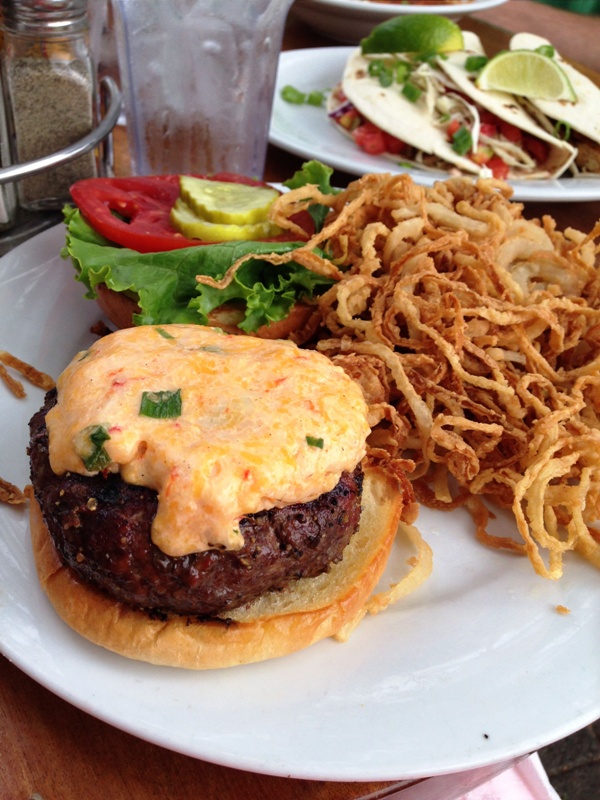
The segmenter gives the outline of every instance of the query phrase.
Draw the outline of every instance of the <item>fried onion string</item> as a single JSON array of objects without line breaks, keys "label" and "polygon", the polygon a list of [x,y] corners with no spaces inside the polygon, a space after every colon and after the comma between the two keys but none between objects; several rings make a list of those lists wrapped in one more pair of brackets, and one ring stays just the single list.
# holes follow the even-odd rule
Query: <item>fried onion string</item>
[{"label": "fried onion string", "polygon": [[[522,204],[511,201],[511,189],[500,181],[452,178],[428,188],[415,185],[407,175],[365,175],[335,195],[324,195],[315,187],[304,187],[282,195],[273,208],[273,219],[283,228],[293,230],[292,216],[313,203],[326,203],[331,209],[323,227],[299,252],[309,269],[333,275],[332,263],[340,267],[338,280],[318,300],[321,325],[313,345],[334,360],[361,384],[368,403],[372,431],[369,443],[371,459],[397,472],[407,468],[416,501],[440,509],[465,505],[472,514],[477,537],[490,546],[527,554],[537,573],[554,580],[563,574],[565,553],[575,550],[600,567],[600,538],[596,526],[600,516],[600,278],[595,259],[600,251],[600,221],[589,234],[569,228],[560,232],[551,216],[527,220]],[[517,530],[515,536],[493,535],[489,529],[494,505],[513,510]],[[327,260],[314,255],[315,246],[327,253]]]}]

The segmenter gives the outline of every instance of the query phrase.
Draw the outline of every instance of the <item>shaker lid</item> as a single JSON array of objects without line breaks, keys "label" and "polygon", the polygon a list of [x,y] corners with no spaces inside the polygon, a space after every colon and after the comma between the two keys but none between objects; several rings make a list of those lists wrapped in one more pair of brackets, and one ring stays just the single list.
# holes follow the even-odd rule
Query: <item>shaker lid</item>
[{"label": "shaker lid", "polygon": [[88,0],[0,0],[0,7],[3,17],[3,25],[8,30],[18,32],[42,31],[47,34],[58,34],[70,32],[87,24],[87,15]]}]

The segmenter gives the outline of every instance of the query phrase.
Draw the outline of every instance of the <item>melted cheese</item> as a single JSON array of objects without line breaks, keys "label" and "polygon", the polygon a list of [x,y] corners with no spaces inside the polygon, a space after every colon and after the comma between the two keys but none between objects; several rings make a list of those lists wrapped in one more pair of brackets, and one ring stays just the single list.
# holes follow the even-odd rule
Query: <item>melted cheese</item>
[{"label": "melted cheese", "polygon": [[[58,379],[58,403],[47,415],[51,467],[57,475],[69,471],[89,476],[99,471],[84,460],[92,448],[88,431],[102,427],[109,438],[100,443],[106,457],[105,470],[119,471],[125,481],[157,490],[159,507],[152,528],[152,541],[168,555],[177,556],[213,548],[239,549],[244,543],[238,527],[241,516],[274,507],[307,502],[335,487],[343,471],[352,470],[365,455],[365,441],[369,432],[367,408],[360,388],[338,367],[321,354],[299,348],[289,342],[228,335],[196,324],[134,327],[106,336],[75,358]],[[141,394],[179,391],[181,395],[181,413],[163,420],[140,415]]]}]

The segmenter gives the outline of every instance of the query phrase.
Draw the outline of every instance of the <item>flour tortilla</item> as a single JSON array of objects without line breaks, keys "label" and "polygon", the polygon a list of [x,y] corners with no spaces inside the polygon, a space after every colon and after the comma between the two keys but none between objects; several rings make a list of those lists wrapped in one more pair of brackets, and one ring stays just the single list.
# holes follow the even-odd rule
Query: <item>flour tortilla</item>
[{"label": "flour tortilla", "polygon": [[[600,88],[592,81],[571,65],[555,50],[554,57],[569,79],[577,97],[577,102],[561,101],[552,101],[535,98],[528,98],[529,103],[553,121],[562,120],[572,128],[595,142],[600,144]],[[520,33],[513,36],[509,46],[511,50],[534,50],[541,46],[547,46],[551,43],[542,37],[527,33]]]},{"label": "flour tortilla", "polygon": [[460,156],[453,150],[444,131],[432,125],[426,110],[422,104],[411,102],[398,91],[398,86],[382,87],[377,79],[368,75],[369,60],[363,56],[360,47],[352,52],[346,64],[341,83],[343,93],[362,115],[378,127],[409,145],[459,168],[463,172],[479,175],[490,173],[471,160]]},{"label": "flour tortilla", "polygon": [[484,51],[480,41],[476,34],[466,31],[463,34],[466,50],[448,53],[447,58],[439,60],[439,66],[461,91],[465,93],[477,105],[491,112],[501,119],[516,126],[521,130],[549,144],[550,148],[547,162],[543,166],[543,173],[534,176],[555,178],[559,176],[570,166],[576,155],[576,149],[567,142],[560,140],[542,127],[532,118],[513,95],[503,92],[479,89],[474,82],[474,74],[467,71],[465,67],[466,58],[470,55],[483,55]]},{"label": "flour tortilla", "polygon": [[[382,87],[377,78],[368,75],[369,60],[358,47],[351,53],[344,70],[341,86],[344,95],[364,117],[386,132],[424,153],[432,155],[467,174],[490,177],[490,170],[454,151],[443,128],[434,125],[422,96],[417,102],[411,102],[399,90],[397,85]],[[509,173],[509,178],[555,178],[562,174],[574,159],[577,150],[568,143],[559,140],[535,122],[511,95],[497,92],[483,92],[474,86],[472,73],[467,72],[464,65],[468,55],[483,54],[482,44],[475,34],[463,31],[465,50],[447,54],[438,60],[437,68],[446,83],[450,82],[474,104],[486,109],[524,131],[550,144],[548,161],[539,168],[528,175]]]}]

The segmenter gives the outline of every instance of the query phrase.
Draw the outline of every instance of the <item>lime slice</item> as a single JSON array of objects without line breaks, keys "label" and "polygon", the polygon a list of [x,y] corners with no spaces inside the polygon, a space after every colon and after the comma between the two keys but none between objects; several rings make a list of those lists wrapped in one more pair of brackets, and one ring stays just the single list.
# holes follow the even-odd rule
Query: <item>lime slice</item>
[{"label": "lime slice", "polygon": [[392,17],[374,28],[368,36],[361,41],[361,47],[363,54],[381,53],[397,53],[401,52],[420,53],[448,52],[463,49],[464,45],[462,32],[459,26],[448,18],[429,14],[416,14]]},{"label": "lime slice", "polygon": [[278,191],[269,187],[247,185],[230,182],[202,179],[181,175],[180,180],[180,196],[191,209],[200,217],[211,222],[244,225],[266,221],[270,206],[278,196]]},{"label": "lime slice", "polygon": [[569,79],[558,63],[550,57],[531,50],[514,50],[500,53],[489,61],[481,71],[475,83],[481,90],[499,90],[515,95],[548,100],[565,100],[576,102],[577,98]]},{"label": "lime slice", "polygon": [[213,242],[239,240],[259,240],[268,239],[278,235],[282,231],[270,221],[262,221],[254,223],[240,224],[209,221],[198,216],[186,204],[180,197],[171,210],[170,219],[173,226],[187,238]]}]

